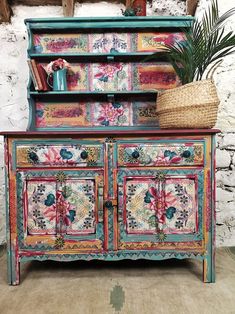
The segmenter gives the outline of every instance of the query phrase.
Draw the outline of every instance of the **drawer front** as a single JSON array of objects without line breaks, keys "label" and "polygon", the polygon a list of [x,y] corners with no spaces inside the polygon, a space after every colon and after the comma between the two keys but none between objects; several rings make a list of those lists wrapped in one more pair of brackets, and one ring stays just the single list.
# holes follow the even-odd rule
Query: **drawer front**
[{"label": "drawer front", "polygon": [[73,142],[72,144],[70,140],[70,143],[52,143],[48,144],[42,143],[22,143],[16,142],[16,167],[20,168],[23,167],[50,167],[54,166],[65,167],[92,167],[103,166],[103,149],[103,145],[99,143],[91,143]]},{"label": "drawer front", "polygon": [[204,165],[204,144],[201,140],[201,142],[183,142],[179,143],[173,142],[164,143],[160,142],[138,143],[120,143],[118,146],[118,167],[129,166],[127,167],[134,166],[132,167],[141,166],[199,166]]}]

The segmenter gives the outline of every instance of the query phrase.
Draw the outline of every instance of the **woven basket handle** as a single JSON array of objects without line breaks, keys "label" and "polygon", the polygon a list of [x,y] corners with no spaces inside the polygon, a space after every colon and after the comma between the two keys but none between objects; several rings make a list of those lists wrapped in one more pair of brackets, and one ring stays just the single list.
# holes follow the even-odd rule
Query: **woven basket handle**
[{"label": "woven basket handle", "polygon": [[207,73],[206,78],[207,79],[215,80],[213,78],[213,76],[216,70],[222,62],[224,60],[218,60],[210,69]]}]

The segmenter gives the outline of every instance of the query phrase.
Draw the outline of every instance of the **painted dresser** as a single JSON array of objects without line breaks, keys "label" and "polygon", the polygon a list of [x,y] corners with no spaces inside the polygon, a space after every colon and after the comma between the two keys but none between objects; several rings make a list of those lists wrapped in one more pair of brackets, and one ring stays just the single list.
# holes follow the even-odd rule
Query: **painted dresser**
[{"label": "painted dresser", "polygon": [[[60,56],[70,62],[71,70],[68,74],[68,91],[36,92],[30,79],[28,90],[30,113],[28,132],[5,132],[6,189],[7,211],[8,273],[9,284],[19,285],[20,263],[32,260],[50,260],[64,261],[97,259],[111,261],[126,259],[149,259],[153,260],[194,258],[203,262],[203,281],[214,282],[215,193],[214,184],[215,162],[214,155],[216,130],[159,130],[155,110],[156,88],[160,90],[176,86],[180,83],[167,62],[162,49],[167,40],[184,40],[179,30],[191,18],[133,18],[76,19],[26,20],[29,36],[29,57],[44,65]],[[159,57],[152,62],[143,63],[143,58],[159,50]]]}]

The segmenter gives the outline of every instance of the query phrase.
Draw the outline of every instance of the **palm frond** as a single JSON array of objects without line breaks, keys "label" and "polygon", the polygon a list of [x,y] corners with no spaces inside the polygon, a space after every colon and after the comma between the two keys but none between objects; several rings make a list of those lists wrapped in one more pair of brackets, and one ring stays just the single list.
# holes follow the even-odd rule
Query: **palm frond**
[{"label": "palm frond", "polygon": [[235,52],[235,35],[231,32],[226,33],[225,28],[225,24],[230,17],[235,13],[235,8],[230,9],[220,17],[219,14],[218,4],[217,0],[213,0],[210,6],[204,13],[201,20],[196,20],[194,21],[191,29],[185,29],[184,31],[186,42],[175,43],[171,45],[167,45],[168,59],[173,66],[182,83],[185,84],[195,80],[201,80],[209,65]]}]

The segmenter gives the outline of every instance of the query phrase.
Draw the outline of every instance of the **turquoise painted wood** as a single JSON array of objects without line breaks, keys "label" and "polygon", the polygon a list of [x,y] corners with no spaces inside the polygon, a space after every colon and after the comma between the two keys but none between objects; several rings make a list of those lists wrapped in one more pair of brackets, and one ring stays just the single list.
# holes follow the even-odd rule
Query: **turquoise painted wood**
[{"label": "turquoise painted wood", "polygon": [[[30,19],[25,20],[29,36],[28,56],[44,67],[52,60],[63,57],[71,64],[66,76],[68,91],[35,91],[31,78],[28,85],[29,123],[28,132],[5,132],[6,206],[7,210],[8,276],[9,284],[16,285],[20,283],[20,264],[32,260],[49,260],[65,261],[98,259],[108,261],[146,259],[156,260],[193,258],[203,263],[203,282],[215,282],[215,235],[214,231],[215,221],[215,134],[219,130],[159,130],[156,112],[156,99],[158,91],[178,86],[179,82],[171,66],[167,62],[164,47],[168,42],[185,40],[182,33],[182,27],[191,27],[192,17],[108,17],[104,18]],[[159,58],[147,63],[145,57],[159,51]]]},{"label": "turquoise painted wood", "polygon": [[[130,132],[119,136],[111,132],[112,139],[98,132],[96,139],[93,134],[84,138],[83,132],[71,134],[65,132],[58,135],[52,133],[42,138],[42,134],[9,134],[5,136],[6,152],[6,176],[9,192],[7,196],[8,224],[9,235],[8,240],[9,284],[19,284],[19,264],[29,260],[44,260],[49,259],[65,261],[80,259],[88,260],[93,259],[107,260],[134,259],[141,258],[157,260],[171,258],[193,258],[203,261],[204,282],[215,282],[214,249],[214,166],[214,135],[203,133],[199,135],[191,133],[187,130],[183,136],[169,136],[153,130],[154,136],[140,135],[136,136]],[[136,145],[135,151],[132,145]]]},{"label": "turquoise painted wood", "polygon": [[[60,57],[66,59],[71,65],[71,69],[67,74],[68,91],[61,91],[54,86],[52,91],[45,92],[35,91],[31,81],[28,87],[28,96],[30,111],[28,130],[63,130],[100,130],[105,129],[112,130],[119,129],[128,130],[151,129],[159,126],[156,120],[156,97],[158,92],[166,88],[174,87],[178,84],[173,69],[167,62],[167,58],[164,49],[164,45],[170,42],[184,40],[181,29],[190,27],[193,20],[193,17],[103,17],[105,18],[25,19],[29,37],[28,57],[45,66],[51,61]],[[158,50],[158,55],[151,62],[145,59]],[[88,101],[87,106],[82,105]],[[147,68],[143,67],[144,62]]]}]

